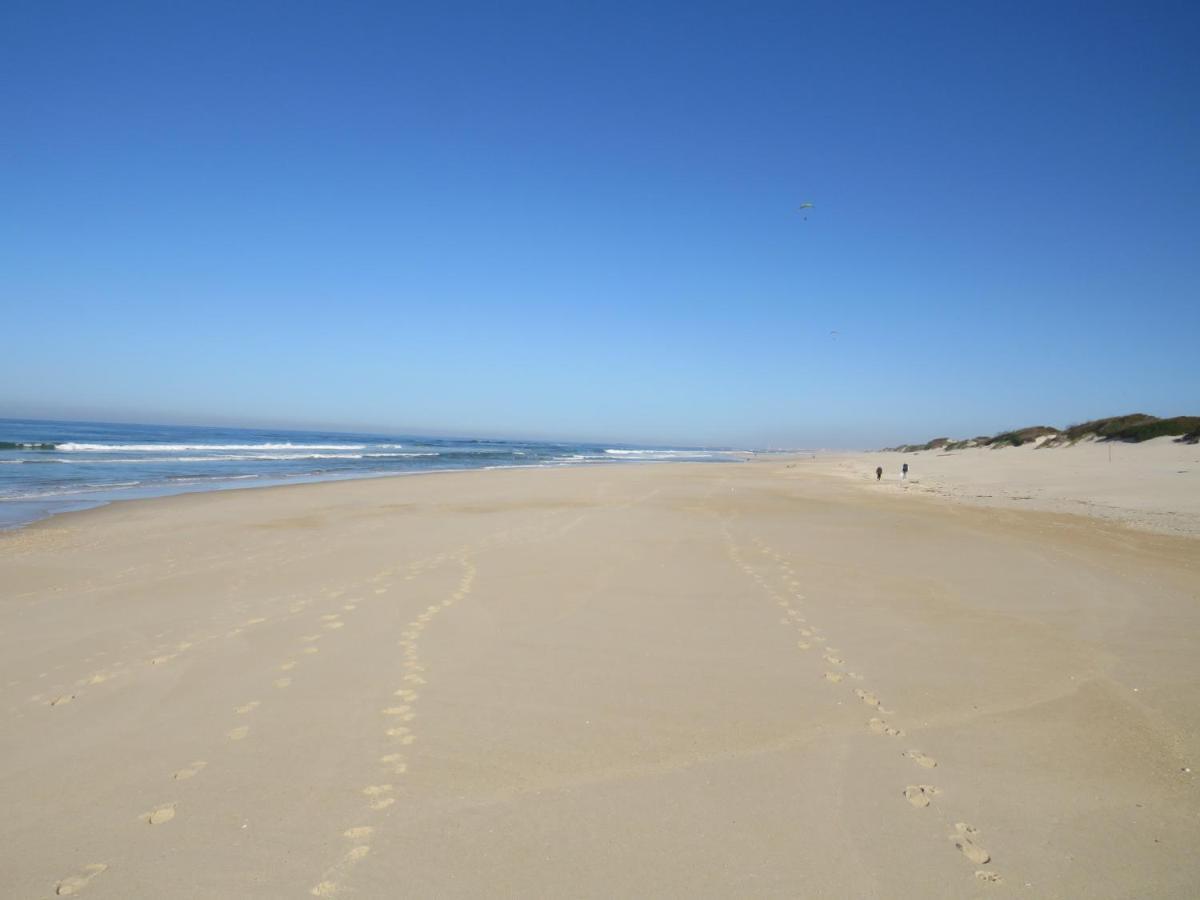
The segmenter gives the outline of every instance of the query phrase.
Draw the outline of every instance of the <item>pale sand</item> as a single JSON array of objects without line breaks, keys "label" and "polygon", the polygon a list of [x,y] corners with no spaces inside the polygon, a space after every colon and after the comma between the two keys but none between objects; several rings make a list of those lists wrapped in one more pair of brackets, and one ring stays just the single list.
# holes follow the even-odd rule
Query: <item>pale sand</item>
[{"label": "pale sand", "polygon": [[0,897],[41,897],[351,897],[1194,897],[1200,889],[1200,651],[1200,543],[1060,514],[970,508],[824,474],[852,461],[771,460],[742,465],[663,465],[476,472],[198,495],[131,503],[55,519],[0,538]]},{"label": "pale sand", "polygon": [[[882,485],[915,493],[930,493],[971,504],[1070,513],[1109,519],[1140,529],[1200,536],[1200,445],[1179,443],[1169,436],[1137,444],[1085,441],[1072,446],[1038,447],[974,448],[950,452],[935,450],[914,453],[822,454],[825,471],[875,485],[874,467],[885,467]],[[901,465],[910,464],[909,480],[901,480]]]}]

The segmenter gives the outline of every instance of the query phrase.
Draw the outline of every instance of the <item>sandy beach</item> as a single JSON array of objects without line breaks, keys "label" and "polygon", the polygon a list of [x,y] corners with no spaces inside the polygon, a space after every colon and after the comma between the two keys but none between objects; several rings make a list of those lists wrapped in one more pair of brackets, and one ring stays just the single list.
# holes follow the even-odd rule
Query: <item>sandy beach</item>
[{"label": "sandy beach", "polygon": [[[765,459],[743,464],[678,464],[465,472],[160,498],[60,516],[0,537],[0,897],[492,897],[1131,898],[1196,896],[1200,846],[1200,548],[1195,535],[1197,448],[1157,444],[1115,449],[1119,487],[1096,474],[1104,448],[990,451],[991,457],[880,454]],[[974,505],[990,477],[1015,494],[990,507]],[[898,484],[900,461],[914,465],[910,483]]]}]

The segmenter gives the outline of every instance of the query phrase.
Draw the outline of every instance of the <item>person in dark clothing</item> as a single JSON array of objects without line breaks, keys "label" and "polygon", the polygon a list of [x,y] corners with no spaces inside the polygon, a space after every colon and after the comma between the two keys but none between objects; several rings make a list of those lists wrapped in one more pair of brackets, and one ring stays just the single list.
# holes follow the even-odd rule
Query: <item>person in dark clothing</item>
[{"label": "person in dark clothing", "polygon": [[881,466],[876,468],[877,481],[881,480],[883,470]]},{"label": "person in dark clothing", "polygon": [[907,480],[908,468],[909,468],[907,463],[902,464],[902,480]]}]

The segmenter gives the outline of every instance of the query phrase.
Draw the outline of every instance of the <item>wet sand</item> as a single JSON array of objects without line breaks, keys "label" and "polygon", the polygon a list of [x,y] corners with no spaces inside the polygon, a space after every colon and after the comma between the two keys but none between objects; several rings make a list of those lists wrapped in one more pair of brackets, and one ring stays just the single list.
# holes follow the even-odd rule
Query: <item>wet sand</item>
[{"label": "wet sand", "polygon": [[897,489],[870,490],[848,457],[830,466],[780,458],[740,465],[661,465],[469,472],[161,498],[63,516],[0,537],[0,889],[2,897],[521,897],[1192,897],[1200,874],[1200,804],[1195,781],[1200,749],[1200,547],[1195,538],[1131,530],[1116,521],[1012,508],[979,508]]}]

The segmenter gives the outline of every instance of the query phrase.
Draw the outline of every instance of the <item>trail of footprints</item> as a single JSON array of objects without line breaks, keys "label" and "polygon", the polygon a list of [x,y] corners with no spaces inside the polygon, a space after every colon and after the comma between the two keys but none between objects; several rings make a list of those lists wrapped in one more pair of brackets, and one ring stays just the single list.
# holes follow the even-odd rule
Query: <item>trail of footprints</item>
[{"label": "trail of footprints", "polygon": [[[411,725],[417,714],[415,710],[422,689],[427,683],[427,668],[422,657],[420,639],[439,614],[470,595],[476,575],[476,566],[465,550],[453,560],[462,567],[462,574],[453,592],[442,601],[428,606],[404,626],[398,645],[402,652],[402,674],[391,694],[393,702],[382,709],[380,727],[387,752],[378,757],[377,768],[383,779],[404,775],[409,769],[404,749],[417,741]],[[309,890],[314,897],[329,897],[337,894],[351,869],[371,852],[370,839],[374,832],[373,826],[359,825],[342,832],[349,845],[336,862],[325,870],[321,880]],[[365,785],[360,791],[366,810],[372,813],[381,812],[396,803],[395,786],[391,781],[382,779],[380,783]],[[412,570],[412,578],[431,567],[423,566]]]},{"label": "trail of footprints", "polygon": [[[343,617],[357,610],[358,601],[348,600],[342,604],[340,611],[318,616],[320,631],[300,637],[300,657],[308,657],[320,651],[315,644],[328,634],[338,632],[344,625]],[[79,873],[60,880],[55,886],[56,895],[68,896],[79,893],[97,876],[108,870],[108,864],[96,863],[85,866]],[[139,815],[137,820],[152,826],[166,825],[176,817],[178,801],[160,803]],[[200,774],[209,764],[204,760],[195,760],[170,774],[171,782],[186,781]],[[176,652],[153,657],[146,662],[151,665],[160,665],[169,661],[180,653],[203,641],[219,638],[215,636],[190,642],[182,642],[174,648]],[[242,741],[250,734],[249,724],[236,724],[223,735],[228,743]],[[389,577],[400,567],[392,567],[371,578],[370,583],[376,586],[376,593],[384,592],[391,582]],[[250,700],[235,708],[233,714],[241,719],[254,713],[262,704],[260,700]],[[267,617],[252,617],[223,636],[230,637],[268,621]],[[292,673],[302,660],[291,657],[278,666],[279,673]],[[301,613],[315,601],[309,599],[294,601],[288,611],[293,615]],[[346,588],[327,589],[322,592],[326,599],[336,602],[348,592]],[[123,664],[118,663],[113,666],[115,673],[102,673],[92,676],[89,683],[97,683],[119,674]],[[286,674],[274,679],[273,684],[276,689],[284,689],[291,685],[292,677]],[[50,703],[53,707],[63,705],[76,698],[77,694],[56,696]],[[356,860],[366,853],[361,848],[353,848],[349,855]]]},{"label": "trail of footprints", "polygon": [[[421,659],[418,638],[437,615],[469,594],[477,571],[466,547],[406,564],[400,563],[383,569],[363,583],[375,595],[385,594],[402,572],[407,581],[454,561],[464,569],[456,590],[445,601],[430,606],[407,625],[399,643],[404,655],[402,682],[393,692],[396,703],[382,710],[384,738],[393,746],[377,760],[385,775],[400,775],[407,771],[406,757],[394,748],[408,746],[416,741],[409,724],[416,716],[413,708],[424,680],[425,667]],[[342,834],[350,846],[311,891],[314,896],[331,896],[348,870],[370,853],[369,839],[375,830],[369,826],[354,826]],[[270,620],[256,615],[222,634],[181,641],[167,648],[158,648],[144,663],[153,666],[164,665],[190,649],[208,641],[234,637]],[[339,612],[322,614],[318,620],[318,630],[300,637],[299,657],[309,657],[319,652],[318,642],[345,627],[344,617],[357,609],[360,599],[345,601]],[[100,684],[129,670],[122,661],[77,681],[74,692],[58,693],[48,701],[41,694],[30,699],[34,702],[46,702],[51,706],[64,706],[77,698],[84,686]],[[55,893],[64,896],[77,894],[110,866],[105,863],[93,863],[55,883]],[[392,783],[366,785],[361,791],[367,809],[376,813],[395,803]],[[152,826],[164,825],[175,819],[178,803],[172,800],[139,814],[138,820]],[[536,526],[495,535],[480,542],[478,549],[493,547],[510,541],[537,537]],[[280,664],[272,686],[281,690],[289,687],[302,658],[289,658]],[[196,760],[170,774],[171,782],[185,781],[197,776],[209,765],[206,760]],[[250,724],[236,724],[223,735],[228,743],[242,741],[251,733]],[[317,600],[310,598],[293,600],[284,619],[302,613]],[[234,716],[247,717],[261,706],[261,700],[250,700],[234,708]],[[348,592],[347,588],[325,589],[321,592],[327,600],[337,601]]]},{"label": "trail of footprints", "polygon": [[[847,669],[847,664],[820,629],[807,621],[799,604],[806,599],[792,567],[781,555],[757,538],[751,540],[759,554],[772,561],[781,573],[787,591],[786,595],[775,588],[766,577],[747,560],[726,523],[723,530],[730,559],[759,585],[764,592],[784,613],[779,624],[795,629],[799,637],[795,646],[802,652],[819,650],[827,667],[822,675],[824,681],[832,685],[865,681],[864,676]],[[866,687],[858,686],[852,688],[855,697],[875,713],[866,722],[867,729],[872,734],[894,738],[904,738],[906,731],[893,723],[894,711],[887,709],[879,696]],[[972,865],[983,866],[991,863],[991,855],[980,845],[978,828],[959,821],[948,835],[950,842]],[[939,788],[926,784],[910,784],[900,793],[914,809],[928,809],[940,793]],[[931,770],[938,767],[937,760],[918,749],[906,749],[900,754],[922,769]],[[994,871],[981,869],[975,872],[976,879],[988,883],[1001,883],[1001,876]]]}]

